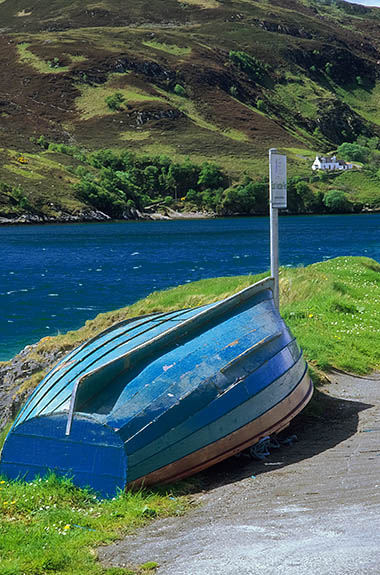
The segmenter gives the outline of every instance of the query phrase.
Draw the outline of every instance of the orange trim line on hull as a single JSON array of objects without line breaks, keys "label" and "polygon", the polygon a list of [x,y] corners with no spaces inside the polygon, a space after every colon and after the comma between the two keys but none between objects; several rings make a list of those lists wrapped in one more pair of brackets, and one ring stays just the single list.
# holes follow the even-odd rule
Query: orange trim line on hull
[{"label": "orange trim line on hull", "polygon": [[307,372],[296,388],[285,398],[271,409],[255,420],[245,426],[214,443],[213,443],[145,476],[127,484],[127,488],[145,486],[160,483],[166,483],[179,480],[203,470],[239,452],[257,442],[260,438],[280,431],[289,425],[290,421],[301,411],[311,398],[313,391],[313,385]]}]

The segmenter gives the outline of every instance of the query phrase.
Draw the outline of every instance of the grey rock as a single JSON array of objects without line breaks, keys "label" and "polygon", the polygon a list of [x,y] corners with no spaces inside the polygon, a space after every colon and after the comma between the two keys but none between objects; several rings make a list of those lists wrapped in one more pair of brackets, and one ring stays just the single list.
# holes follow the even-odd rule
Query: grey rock
[{"label": "grey rock", "polygon": [[32,356],[38,344],[37,343],[32,345],[28,345],[11,360],[4,364],[0,364],[0,430],[4,427],[9,420],[13,420],[21,407],[32,392],[32,387],[23,390],[24,382],[34,374],[40,371],[50,368],[67,353],[67,350],[50,350],[43,354],[39,360]]}]

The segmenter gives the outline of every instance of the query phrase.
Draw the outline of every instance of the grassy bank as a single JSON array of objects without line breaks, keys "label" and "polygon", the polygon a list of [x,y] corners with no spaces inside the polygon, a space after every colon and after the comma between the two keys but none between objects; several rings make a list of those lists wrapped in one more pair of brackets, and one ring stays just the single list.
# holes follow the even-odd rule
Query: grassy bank
[{"label": "grassy bank", "polygon": [[73,487],[69,480],[58,480],[55,475],[26,484],[15,482],[9,483],[4,479],[0,481],[0,575],[43,575],[52,573],[70,575],[84,573],[88,575],[137,575],[154,572],[156,565],[153,558],[147,557],[147,561],[137,569],[103,568],[96,560],[94,548],[98,545],[109,543],[141,526],[153,517],[183,514],[187,506],[186,499],[169,493],[149,492],[127,493],[109,501],[99,501],[94,494]]},{"label": "grassy bank", "polygon": [[[320,369],[338,368],[358,373],[366,373],[380,368],[380,352],[378,344],[380,329],[380,264],[366,257],[341,257],[304,267],[280,269],[281,312],[302,346],[309,363]],[[256,275],[206,279],[152,294],[130,306],[98,315],[95,319],[87,321],[81,329],[57,336],[44,338],[33,352],[36,360],[57,348],[70,349],[113,324],[126,318],[157,312],[198,306],[222,299],[265,277],[266,273]]]},{"label": "grassy bank", "polygon": [[[0,575],[41,575],[52,573],[67,575],[82,573],[93,575],[106,575],[138,574],[155,571],[154,557],[146,557],[147,563],[136,570],[118,568],[105,569],[96,560],[96,546],[109,542],[126,534],[153,517],[184,513],[188,500],[172,491],[163,493],[158,490],[123,494],[111,501],[98,501],[92,493],[76,489],[67,481],[51,477],[25,485],[3,479],[0,485]],[[380,351],[378,346],[380,327],[380,265],[369,258],[345,257],[311,265],[305,268],[282,268],[280,276],[281,298],[281,313],[298,339],[316,375],[331,368],[338,368],[357,373],[364,373],[380,369]],[[80,330],[52,338],[44,338],[33,351],[36,360],[52,350],[59,348],[69,349],[119,320],[147,313],[196,306],[221,299],[262,278],[265,274],[204,280],[153,294],[129,307],[101,315],[90,321]],[[33,379],[25,382],[24,386],[33,386],[43,374],[39,372]]]}]

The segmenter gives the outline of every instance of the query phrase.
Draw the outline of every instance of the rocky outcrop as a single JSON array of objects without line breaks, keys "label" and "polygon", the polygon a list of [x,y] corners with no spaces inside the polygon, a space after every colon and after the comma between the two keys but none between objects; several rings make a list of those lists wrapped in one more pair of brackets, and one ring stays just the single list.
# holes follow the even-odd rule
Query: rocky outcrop
[{"label": "rocky outcrop", "polygon": [[[33,224],[56,223],[65,223],[98,222],[109,221],[113,219],[109,215],[94,209],[89,208],[80,211],[74,214],[60,212],[56,217],[50,216],[43,216],[36,214],[28,213],[11,217],[4,217],[0,216],[0,225],[19,224]],[[117,218],[119,220],[131,220],[135,221],[140,220],[167,219],[189,219],[207,217],[214,217],[216,214],[207,213],[207,214],[195,212],[187,212],[183,214],[179,212],[171,211],[166,207],[162,208],[163,214],[149,210],[145,211],[141,211],[134,207],[128,207],[123,210]]]},{"label": "rocky outcrop", "polygon": [[25,382],[34,375],[40,372],[44,373],[66,354],[68,350],[55,350],[46,352],[37,356],[34,352],[38,344],[27,346],[10,361],[4,364],[0,364],[0,430],[4,427],[8,421],[13,420],[19,410],[40,380],[37,376],[29,385],[25,385]]},{"label": "rocky outcrop", "polygon": [[169,120],[175,119],[183,115],[180,111],[175,108],[157,109],[148,109],[141,111],[141,110],[133,113],[132,115],[134,118],[137,126],[140,127],[150,121]]},{"label": "rocky outcrop", "polygon": [[37,214],[35,213],[25,213],[20,215],[16,215],[12,217],[0,215],[0,224],[32,224],[55,223],[65,223],[106,221],[112,219],[108,215],[98,210],[88,207],[73,213],[58,211],[55,216]]},{"label": "rocky outcrop", "polygon": [[366,135],[370,133],[362,118],[357,114],[348,106],[339,100],[331,100],[327,105],[324,101],[319,107],[316,122],[322,134],[335,144],[340,144],[345,141],[354,142],[360,134]]},{"label": "rocky outcrop", "polygon": [[86,83],[104,84],[107,81],[109,73],[120,73],[133,72],[141,75],[158,84],[163,86],[174,85],[176,81],[176,73],[169,68],[163,66],[154,61],[148,60],[140,60],[132,56],[126,54],[122,54],[116,57],[109,57],[102,61],[98,61],[96,67],[76,68],[74,76],[79,78],[82,83],[86,77]]},{"label": "rocky outcrop", "polygon": [[330,77],[334,82],[342,85],[357,82],[358,77],[369,82],[374,82],[379,73],[376,62],[364,58],[357,55],[351,50],[343,45],[339,47],[326,44],[317,49],[309,50],[291,48],[293,49],[288,50],[288,58],[302,68],[311,71],[315,74],[323,73]]},{"label": "rocky outcrop", "polygon": [[256,26],[264,30],[275,33],[289,35],[295,37],[301,38],[312,39],[313,35],[304,28],[271,21],[262,20],[256,19],[251,20],[252,25]]}]

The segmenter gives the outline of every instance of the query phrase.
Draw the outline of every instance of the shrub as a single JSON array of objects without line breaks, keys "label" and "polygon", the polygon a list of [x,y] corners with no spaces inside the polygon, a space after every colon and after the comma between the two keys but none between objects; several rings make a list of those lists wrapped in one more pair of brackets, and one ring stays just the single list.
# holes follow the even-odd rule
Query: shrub
[{"label": "shrub", "polygon": [[264,112],[265,110],[265,104],[263,100],[262,99],[258,99],[256,102],[256,108],[260,111]]},{"label": "shrub", "polygon": [[49,145],[49,143],[45,136],[41,135],[37,140],[36,143],[40,146],[45,149],[48,149]]},{"label": "shrub", "polygon": [[60,62],[58,57],[56,57],[52,60],[48,60],[48,66],[51,68],[57,68],[61,67],[62,64]]},{"label": "shrub", "polygon": [[170,207],[173,203],[174,201],[172,197],[170,196],[165,196],[164,201],[164,203],[165,205]]},{"label": "shrub", "polygon": [[124,103],[125,99],[123,95],[119,92],[117,92],[107,97],[106,96],[105,101],[106,103],[109,108],[114,111],[118,111],[122,110],[122,104]]},{"label": "shrub", "polygon": [[254,57],[243,51],[235,51],[231,50],[229,53],[229,58],[235,66],[248,75],[252,79],[258,81],[262,80],[264,76],[267,69],[266,65],[260,62]]},{"label": "shrub", "polygon": [[187,95],[185,88],[180,84],[176,84],[174,87],[174,93],[182,97],[186,97]]},{"label": "shrub", "polygon": [[332,64],[329,62],[328,61],[325,65],[325,71],[327,75],[331,76],[332,74]]},{"label": "shrub", "polygon": [[238,96],[238,88],[234,85],[230,87],[229,91],[231,96],[235,98],[239,97]]},{"label": "shrub", "polygon": [[196,204],[200,204],[201,202],[201,197],[199,193],[193,189],[189,189],[187,192],[186,197],[186,201],[191,202]]},{"label": "shrub", "polygon": [[11,200],[16,206],[22,210],[29,210],[31,207],[30,203],[22,187],[21,186],[17,186],[10,189],[9,194]]}]

